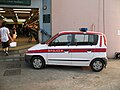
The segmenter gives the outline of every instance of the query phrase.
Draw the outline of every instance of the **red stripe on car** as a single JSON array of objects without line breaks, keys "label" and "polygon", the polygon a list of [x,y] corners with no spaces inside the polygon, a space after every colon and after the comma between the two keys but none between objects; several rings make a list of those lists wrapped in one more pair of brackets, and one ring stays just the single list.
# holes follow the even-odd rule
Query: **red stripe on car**
[{"label": "red stripe on car", "polygon": [[68,50],[66,51],[75,53],[80,52],[89,52],[87,51],[96,52],[106,52],[106,48],[99,48],[97,49],[52,49],[46,50],[48,49],[42,50],[31,50],[26,52],[29,53],[64,53],[64,51]]},{"label": "red stripe on car", "polygon": [[26,52],[28,53],[47,53],[49,51],[46,49],[44,50],[30,50]]}]

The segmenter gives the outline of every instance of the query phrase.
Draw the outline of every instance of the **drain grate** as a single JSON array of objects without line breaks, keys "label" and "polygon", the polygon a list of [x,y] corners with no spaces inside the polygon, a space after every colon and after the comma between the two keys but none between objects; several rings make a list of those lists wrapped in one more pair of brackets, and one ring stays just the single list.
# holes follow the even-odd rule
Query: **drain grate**
[{"label": "drain grate", "polygon": [[13,68],[21,68],[21,64],[19,63],[14,63],[10,64],[7,64],[6,68],[10,69]]},{"label": "drain grate", "polygon": [[4,76],[8,76],[19,75],[21,74],[21,69],[14,69],[10,70],[7,70],[4,72]]}]

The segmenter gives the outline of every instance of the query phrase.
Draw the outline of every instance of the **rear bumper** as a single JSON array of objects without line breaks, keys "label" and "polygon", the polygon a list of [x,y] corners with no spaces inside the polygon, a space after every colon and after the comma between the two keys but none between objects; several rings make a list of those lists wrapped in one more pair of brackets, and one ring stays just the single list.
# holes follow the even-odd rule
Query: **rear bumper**
[{"label": "rear bumper", "polygon": [[108,58],[103,58],[104,64],[105,69],[106,67],[108,62]]}]

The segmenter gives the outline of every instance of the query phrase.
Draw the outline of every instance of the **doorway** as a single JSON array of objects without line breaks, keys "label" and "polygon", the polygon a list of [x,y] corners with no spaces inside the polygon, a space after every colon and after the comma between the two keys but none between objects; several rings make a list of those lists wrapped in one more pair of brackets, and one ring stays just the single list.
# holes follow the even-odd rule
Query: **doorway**
[{"label": "doorway", "polygon": [[5,21],[6,21],[8,29],[9,28],[11,36],[13,37],[14,32],[14,28],[16,32],[16,36],[15,41],[17,41],[20,46],[25,44],[26,45],[32,43],[36,43],[38,42],[38,38],[39,24],[39,15],[40,17],[39,13],[40,15],[39,10],[39,8],[9,8],[5,7],[7,8],[3,7],[5,8],[0,8],[0,17]]}]

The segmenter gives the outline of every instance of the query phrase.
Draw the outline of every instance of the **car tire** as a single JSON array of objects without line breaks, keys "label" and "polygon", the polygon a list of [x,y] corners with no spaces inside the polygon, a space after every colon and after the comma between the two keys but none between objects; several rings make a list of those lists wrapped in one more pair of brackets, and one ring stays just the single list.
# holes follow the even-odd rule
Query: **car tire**
[{"label": "car tire", "polygon": [[33,57],[31,60],[32,67],[35,69],[41,69],[45,67],[45,62],[43,58],[39,57]]},{"label": "car tire", "polygon": [[103,69],[104,65],[104,62],[100,59],[96,59],[92,61],[90,65],[91,69],[95,72],[99,72]]}]

